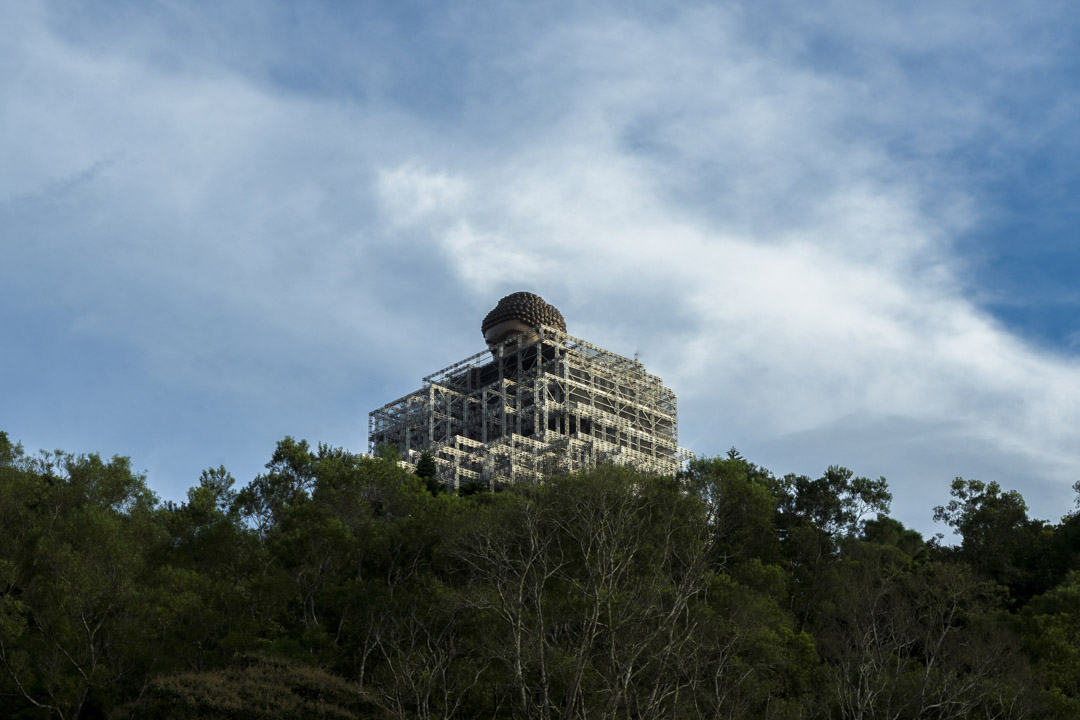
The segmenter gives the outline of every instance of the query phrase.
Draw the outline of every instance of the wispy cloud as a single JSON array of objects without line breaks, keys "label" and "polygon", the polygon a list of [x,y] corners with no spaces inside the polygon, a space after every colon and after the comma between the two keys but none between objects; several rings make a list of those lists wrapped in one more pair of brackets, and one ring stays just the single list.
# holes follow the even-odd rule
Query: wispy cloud
[{"label": "wispy cloud", "polygon": [[[1068,492],[1068,474],[1080,459],[1073,430],[1080,420],[1080,364],[1025,345],[969,299],[965,259],[955,253],[954,239],[980,220],[979,204],[952,155],[982,137],[1008,143],[994,128],[1004,122],[983,82],[961,87],[928,77],[917,88],[895,63],[896,53],[943,51],[1000,73],[1025,70],[1048,60],[1010,45],[1006,19],[965,28],[966,17],[938,17],[929,37],[912,27],[874,39],[886,45],[848,75],[803,66],[801,53],[770,54],[745,41],[729,15],[690,13],[659,31],[626,21],[546,38],[541,57],[572,57],[587,68],[559,81],[563,114],[539,133],[537,145],[516,146],[502,161],[459,170],[473,200],[455,217],[431,224],[431,232],[465,284],[501,292],[520,285],[553,288],[576,309],[585,332],[619,347],[646,346],[660,371],[683,391],[684,425],[699,443],[718,449],[710,425],[751,438],[797,438],[823,428],[836,428],[820,439],[840,460],[866,439],[852,437],[850,423],[910,424],[896,445],[914,455],[897,467],[896,457],[866,472],[900,471],[903,480],[940,497],[948,475],[966,468],[919,464],[920,446],[968,446],[994,459],[1000,473],[1020,483],[1048,477],[1048,486],[1033,487],[1037,509],[1050,516]],[[641,300],[631,326],[589,312],[597,297],[629,290]]]},{"label": "wispy cloud", "polygon": [[[548,14],[488,4],[461,4],[433,16],[270,6],[263,14],[243,2],[213,14],[134,9],[82,24],[47,5],[23,6],[3,32],[0,153],[0,227],[9,263],[0,268],[3,301],[64,310],[63,332],[124,347],[165,402],[184,403],[186,421],[216,412],[226,427],[209,461],[194,456],[172,483],[188,483],[232,443],[267,446],[283,431],[362,448],[365,412],[409,390],[420,376],[477,350],[479,320],[502,293],[524,288],[539,292],[562,309],[573,333],[642,359],[680,393],[684,444],[715,454],[735,443],[779,471],[818,472],[820,462],[849,462],[858,472],[892,478],[907,522],[922,523],[954,474],[996,473],[1001,481],[1047,478],[1021,487],[1045,517],[1064,507],[1079,458],[1080,367],[1074,357],[1025,344],[985,311],[963,238],[995,215],[979,188],[1034,135],[1059,132],[1076,114],[1075,93],[1041,87],[1038,79],[1060,73],[1064,51],[1053,4],[1034,14],[1002,4],[989,12],[926,5],[897,11],[884,4],[836,3],[791,10],[768,4],[597,6]],[[53,417],[21,395],[0,412],[0,423],[49,423]],[[130,425],[132,442],[162,451],[190,426],[154,431]],[[1046,116],[1016,110],[1032,99],[1050,103]]]}]

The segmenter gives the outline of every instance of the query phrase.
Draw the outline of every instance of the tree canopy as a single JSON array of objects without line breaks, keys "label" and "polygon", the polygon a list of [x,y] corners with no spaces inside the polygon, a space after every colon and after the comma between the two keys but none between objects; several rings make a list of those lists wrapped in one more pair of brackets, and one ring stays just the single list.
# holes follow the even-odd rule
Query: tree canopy
[{"label": "tree canopy", "polygon": [[264,472],[241,486],[223,466],[204,470],[181,503],[160,502],[126,458],[56,452],[31,456],[0,431],[0,715],[16,718],[176,717],[181,718],[699,718],[1072,718],[1080,715],[1080,522],[1073,514],[1056,523],[1030,519],[1020,494],[974,480],[954,480],[951,501],[934,512],[961,540],[954,548],[929,540],[887,515],[891,498],[885,479],[864,479],[837,465],[820,475],[777,477],[731,450],[726,457],[695,459],[679,477],[649,476],[606,465],[499,492],[444,492],[428,471],[409,473],[390,451],[374,458],[286,437],[274,448]]}]

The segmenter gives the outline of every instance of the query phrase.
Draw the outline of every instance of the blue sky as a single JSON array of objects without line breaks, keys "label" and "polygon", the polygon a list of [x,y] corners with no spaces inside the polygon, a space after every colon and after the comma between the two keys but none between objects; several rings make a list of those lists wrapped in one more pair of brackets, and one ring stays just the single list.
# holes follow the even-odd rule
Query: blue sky
[{"label": "blue sky", "polygon": [[732,445],[775,472],[817,475],[833,462],[891,482],[894,515],[925,532],[955,475],[991,480],[1022,491],[1035,515],[1053,520],[1072,509],[1080,458],[1080,11],[1071,3],[666,2],[562,3],[121,2],[11,2],[0,31],[0,427],[28,447],[127,455],[163,498],[179,500],[205,467],[223,464],[243,483],[255,475],[285,434],[365,450],[367,412],[416,388],[421,377],[482,349],[479,321],[503,294],[536,291],[562,310],[572,334],[642,361],[679,393],[681,443],[700,455],[721,454]]}]

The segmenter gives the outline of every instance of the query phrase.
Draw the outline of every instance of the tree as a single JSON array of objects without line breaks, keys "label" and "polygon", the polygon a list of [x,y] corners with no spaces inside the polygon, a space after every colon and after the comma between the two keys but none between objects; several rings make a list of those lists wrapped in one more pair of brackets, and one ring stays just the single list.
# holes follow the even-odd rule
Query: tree
[{"label": "tree", "polygon": [[198,484],[187,491],[187,502],[178,505],[167,501],[155,514],[168,534],[168,540],[150,557],[162,584],[169,588],[173,620],[162,641],[171,647],[168,663],[155,669],[159,672],[198,670],[219,665],[236,654],[250,651],[257,643],[259,621],[254,580],[265,566],[265,558],[257,536],[245,523],[236,502],[235,480],[223,466],[202,471]]},{"label": "tree", "polygon": [[862,531],[861,541],[876,545],[894,547],[916,562],[928,558],[929,549],[921,534],[915,530],[907,528],[899,521],[880,514],[877,518],[866,521]]},{"label": "tree", "polygon": [[462,518],[451,555],[467,570],[467,597],[486,628],[479,651],[492,662],[493,696],[516,717],[585,717],[764,716],[781,710],[804,674],[798,667],[808,661],[809,639],[793,629],[789,616],[769,597],[715,571],[711,559],[712,533],[705,504],[671,479],[646,477],[621,467],[603,466],[587,472],[556,478],[541,486],[516,486]]},{"label": "tree", "polygon": [[892,499],[884,477],[873,480],[863,477],[853,477],[853,472],[846,468],[834,465],[829,467],[821,478],[812,480],[805,476],[787,475],[783,482],[785,491],[783,511],[795,519],[811,525],[820,532],[822,538],[836,539],[855,536],[862,530],[868,516],[872,514],[887,515]]},{"label": "tree", "polygon": [[783,480],[777,524],[782,546],[786,554],[793,582],[791,606],[804,628],[809,623],[821,600],[830,575],[834,573],[842,544],[858,536],[863,531],[869,514],[887,515],[891,501],[885,478],[871,479],[853,476],[853,471],[839,466],[830,466],[822,477],[812,480],[805,476],[788,475]]},{"label": "tree", "polygon": [[323,669],[268,655],[247,655],[239,662],[220,670],[164,674],[154,678],[141,698],[122,707],[114,714],[118,718],[168,718],[178,720],[196,720],[206,718],[242,718],[246,720],[269,720],[299,718],[312,718],[318,720],[348,720],[372,717],[377,713],[377,705],[350,682]]},{"label": "tree", "polygon": [[85,711],[98,713],[144,682],[153,663],[161,656],[162,629],[171,623],[172,598],[149,558],[165,537],[153,511],[156,500],[145,484],[145,477],[132,472],[127,458],[115,457],[106,462],[96,455],[75,456],[57,451],[32,460],[0,433],[0,695],[7,696],[8,712],[33,708],[58,717],[77,717]]},{"label": "tree", "polygon": [[437,473],[437,466],[434,457],[429,450],[425,449],[421,454],[416,466],[415,474],[419,477],[426,480],[435,477]]},{"label": "tree", "polygon": [[444,490],[444,486],[437,478],[438,467],[435,458],[429,450],[425,449],[421,454],[416,466],[415,475],[423,480],[428,490],[433,496]]},{"label": "tree", "polygon": [[686,487],[702,501],[707,514],[707,522],[711,531],[714,562],[717,568],[723,568],[755,558],[765,563],[777,563],[781,560],[776,525],[776,514],[780,501],[781,485],[771,473],[745,460],[732,447],[726,458],[699,458],[691,462],[683,478]]},{"label": "tree", "polygon": [[1021,605],[1030,598],[1049,589],[1064,571],[1054,569],[1059,554],[1054,547],[1054,531],[1041,521],[1028,519],[1026,503],[1020,493],[1013,490],[1005,491],[995,482],[986,483],[972,479],[956,478],[951,485],[952,500],[944,506],[934,507],[934,521],[944,522],[961,536],[961,545],[954,553],[958,559],[968,564],[982,577],[1002,584],[1010,589],[1014,603]]},{"label": "tree", "polygon": [[305,440],[297,441],[287,435],[283,440],[279,441],[271,459],[265,466],[269,472],[258,476],[247,486],[239,491],[235,499],[235,508],[262,533],[279,520],[285,509],[302,503],[308,499],[315,480],[313,468],[316,459]]},{"label": "tree", "polygon": [[1074,718],[1080,716],[1080,570],[1070,572],[1061,584],[1025,605],[1021,618],[1027,649],[1037,663],[1042,675],[1049,703],[1058,718]]}]

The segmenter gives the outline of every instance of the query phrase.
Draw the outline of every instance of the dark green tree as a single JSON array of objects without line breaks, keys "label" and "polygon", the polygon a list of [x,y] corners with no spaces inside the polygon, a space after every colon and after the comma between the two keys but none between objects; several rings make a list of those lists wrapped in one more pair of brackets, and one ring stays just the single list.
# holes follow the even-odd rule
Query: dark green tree
[{"label": "dark green tree", "polygon": [[318,720],[357,720],[379,716],[379,707],[352,683],[323,669],[273,656],[247,655],[225,669],[165,674],[155,677],[141,697],[121,707],[114,715],[117,719],[166,718],[173,720],[204,720],[213,718],[251,720],[290,720],[294,718],[312,718]]},{"label": "dark green tree", "polygon": [[486,628],[475,651],[490,659],[492,694],[512,717],[653,717],[704,716],[727,717],[783,716],[804,689],[813,654],[808,637],[796,631],[790,617],[772,597],[716,571],[711,548],[715,537],[706,507],[697,496],[685,493],[685,483],[643,476],[625,469],[608,466],[554,479],[542,486],[514,486],[485,505],[472,505],[454,545],[453,557],[467,569],[467,597]]},{"label": "dark green tree", "polygon": [[1031,601],[1023,610],[1022,621],[1028,651],[1037,663],[1047,695],[1047,702],[1057,718],[1080,718],[1080,571],[1073,571],[1055,588]]},{"label": "dark green tree", "polygon": [[67,718],[99,714],[142,685],[154,664],[167,658],[161,643],[180,600],[172,592],[170,574],[149,561],[166,536],[154,513],[156,500],[141,475],[132,472],[128,458],[115,457],[105,462],[96,454],[78,456],[57,452],[29,458],[0,432],[0,693],[7,715],[35,712]]},{"label": "dark green tree", "polygon": [[886,480],[857,477],[849,469],[831,465],[822,477],[814,479],[804,476],[788,475],[783,479],[777,522],[777,530],[788,565],[792,582],[791,606],[803,628],[811,622],[827,594],[844,543],[857,537],[863,531],[869,515],[888,515],[891,499]]},{"label": "dark green tree", "polygon": [[752,558],[769,565],[782,561],[777,533],[776,518],[782,487],[771,473],[745,460],[732,448],[726,458],[700,458],[691,462],[683,478],[685,485],[703,504],[711,534],[711,546],[715,564],[719,568],[731,568]]},{"label": "dark green tree", "polygon": [[952,500],[945,505],[934,508],[934,521],[944,522],[961,537],[960,547],[945,552],[973,568],[980,576],[1009,587],[1013,604],[1021,605],[1034,596],[1050,589],[1066,570],[1060,566],[1060,548],[1055,548],[1055,530],[1040,520],[1033,520],[1028,517],[1026,504],[1020,493],[1014,490],[1003,491],[998,483],[956,478],[951,485]]},{"label": "dark green tree", "polygon": [[425,449],[421,454],[416,465],[415,475],[423,480],[428,490],[431,494],[435,495],[444,490],[444,485],[437,479],[438,467],[434,456],[429,450]]},{"label": "dark green tree", "polygon": [[429,450],[424,450],[421,454],[416,466],[415,475],[423,479],[435,478],[437,471],[437,465],[434,457]]}]

